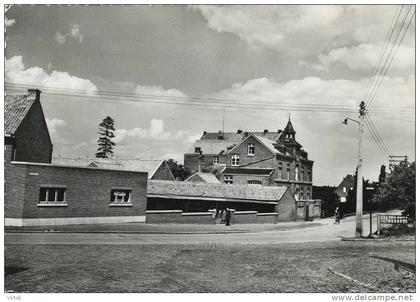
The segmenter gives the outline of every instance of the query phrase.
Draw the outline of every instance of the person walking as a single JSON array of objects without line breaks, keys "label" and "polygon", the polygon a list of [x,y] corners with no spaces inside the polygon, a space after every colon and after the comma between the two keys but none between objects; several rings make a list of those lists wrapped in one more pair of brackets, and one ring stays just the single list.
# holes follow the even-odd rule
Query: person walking
[{"label": "person walking", "polygon": [[223,209],[221,212],[221,223],[222,225],[225,221],[226,215],[226,211]]},{"label": "person walking", "polygon": [[339,207],[337,206],[334,213],[335,219],[335,224],[339,224],[340,222],[340,214]]},{"label": "person walking", "polygon": [[226,223],[225,224],[226,226],[230,226],[231,212],[229,208],[226,210],[226,215],[225,219]]}]

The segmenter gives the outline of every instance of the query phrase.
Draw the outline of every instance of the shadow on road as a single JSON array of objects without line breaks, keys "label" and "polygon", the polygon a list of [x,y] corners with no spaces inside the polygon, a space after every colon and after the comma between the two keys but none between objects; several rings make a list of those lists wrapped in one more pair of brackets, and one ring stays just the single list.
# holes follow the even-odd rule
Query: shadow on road
[{"label": "shadow on road", "polygon": [[394,264],[394,269],[396,270],[400,270],[398,269],[402,268],[412,273],[415,273],[415,266],[416,265],[405,262],[385,257],[377,256],[370,256],[370,257],[386,261],[390,262]]}]

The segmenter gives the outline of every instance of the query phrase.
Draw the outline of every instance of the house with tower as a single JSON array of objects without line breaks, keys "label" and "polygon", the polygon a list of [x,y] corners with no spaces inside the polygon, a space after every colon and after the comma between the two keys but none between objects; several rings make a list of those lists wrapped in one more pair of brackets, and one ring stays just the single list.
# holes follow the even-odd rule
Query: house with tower
[{"label": "house with tower", "polygon": [[276,186],[288,186],[296,200],[312,200],[312,175],[313,161],[308,158],[308,154],[296,140],[296,132],[289,117],[285,129],[273,132],[266,130],[262,132],[246,132],[239,130],[235,133],[225,133],[220,131],[216,133],[209,133],[205,131],[200,139],[195,142],[184,156],[184,165],[194,172],[213,172],[221,182],[226,184]]}]

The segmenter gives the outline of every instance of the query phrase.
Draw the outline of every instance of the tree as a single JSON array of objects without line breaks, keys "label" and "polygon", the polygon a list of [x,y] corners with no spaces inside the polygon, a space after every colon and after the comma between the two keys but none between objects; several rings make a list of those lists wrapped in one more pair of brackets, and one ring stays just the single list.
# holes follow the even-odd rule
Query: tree
[{"label": "tree", "polygon": [[381,168],[378,180],[379,181],[379,185],[385,182],[386,178],[386,169],[385,165],[382,165]]},{"label": "tree", "polygon": [[312,189],[312,195],[313,199],[320,199],[322,200],[321,211],[322,209],[324,216],[322,217],[329,217],[334,215],[335,208],[338,206],[342,207],[338,196],[335,192],[336,187],[326,186],[313,186]]},{"label": "tree", "polygon": [[98,135],[99,134],[100,135],[98,141],[97,140],[98,146],[97,152],[96,154],[96,158],[109,158],[113,156],[114,155],[113,150],[114,145],[115,147],[115,143],[111,139],[115,137],[114,132],[115,130],[114,125],[114,121],[111,117],[107,116],[99,125]]},{"label": "tree", "polygon": [[167,162],[172,173],[176,180],[178,180],[182,181],[189,177],[191,174],[190,170],[184,166],[173,159],[168,159]]},{"label": "tree", "polygon": [[415,162],[410,163],[406,160],[397,165],[392,167],[390,172],[386,177],[384,182],[379,187],[378,192],[375,197],[375,201],[383,204],[384,209],[402,209],[404,215],[415,220],[415,191],[416,187],[415,178]]}]

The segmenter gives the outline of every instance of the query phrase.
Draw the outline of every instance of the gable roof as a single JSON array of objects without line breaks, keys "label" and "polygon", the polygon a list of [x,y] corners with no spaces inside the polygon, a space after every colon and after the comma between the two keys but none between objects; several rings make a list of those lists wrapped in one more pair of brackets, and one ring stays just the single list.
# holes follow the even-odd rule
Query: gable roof
[{"label": "gable roof", "polygon": [[220,181],[216,178],[214,174],[212,173],[196,172],[185,180],[186,181],[192,181],[193,177],[199,177],[203,182],[208,183],[220,183]]},{"label": "gable roof", "polygon": [[175,197],[179,197],[203,199],[224,199],[242,201],[247,201],[276,202],[281,199],[288,188],[285,186],[273,186],[269,187],[263,186],[237,185],[218,184],[197,182],[161,181],[163,180],[148,180],[148,197],[164,197],[168,198]]},{"label": "gable roof", "polygon": [[53,164],[60,165],[80,167],[94,167],[98,168],[115,170],[134,171],[148,172],[148,179],[151,179],[158,169],[162,164],[168,164],[163,160],[155,160],[133,159],[104,158],[53,158]]},{"label": "gable roof", "polygon": [[4,128],[5,134],[15,134],[15,133],[36,100],[36,95],[32,93],[27,94],[6,95],[5,98],[4,119],[5,117],[4,124]]},{"label": "gable roof", "polygon": [[200,147],[203,154],[219,154],[227,151],[228,147],[235,146],[241,142],[249,136],[253,134],[259,137],[267,139],[274,141],[278,140],[281,134],[281,131],[274,132],[270,132],[249,132],[245,136],[246,132],[223,132],[223,139],[218,138],[221,134],[217,132],[212,132],[203,134],[201,138],[196,141],[187,151],[187,153],[195,153],[195,148]]}]

